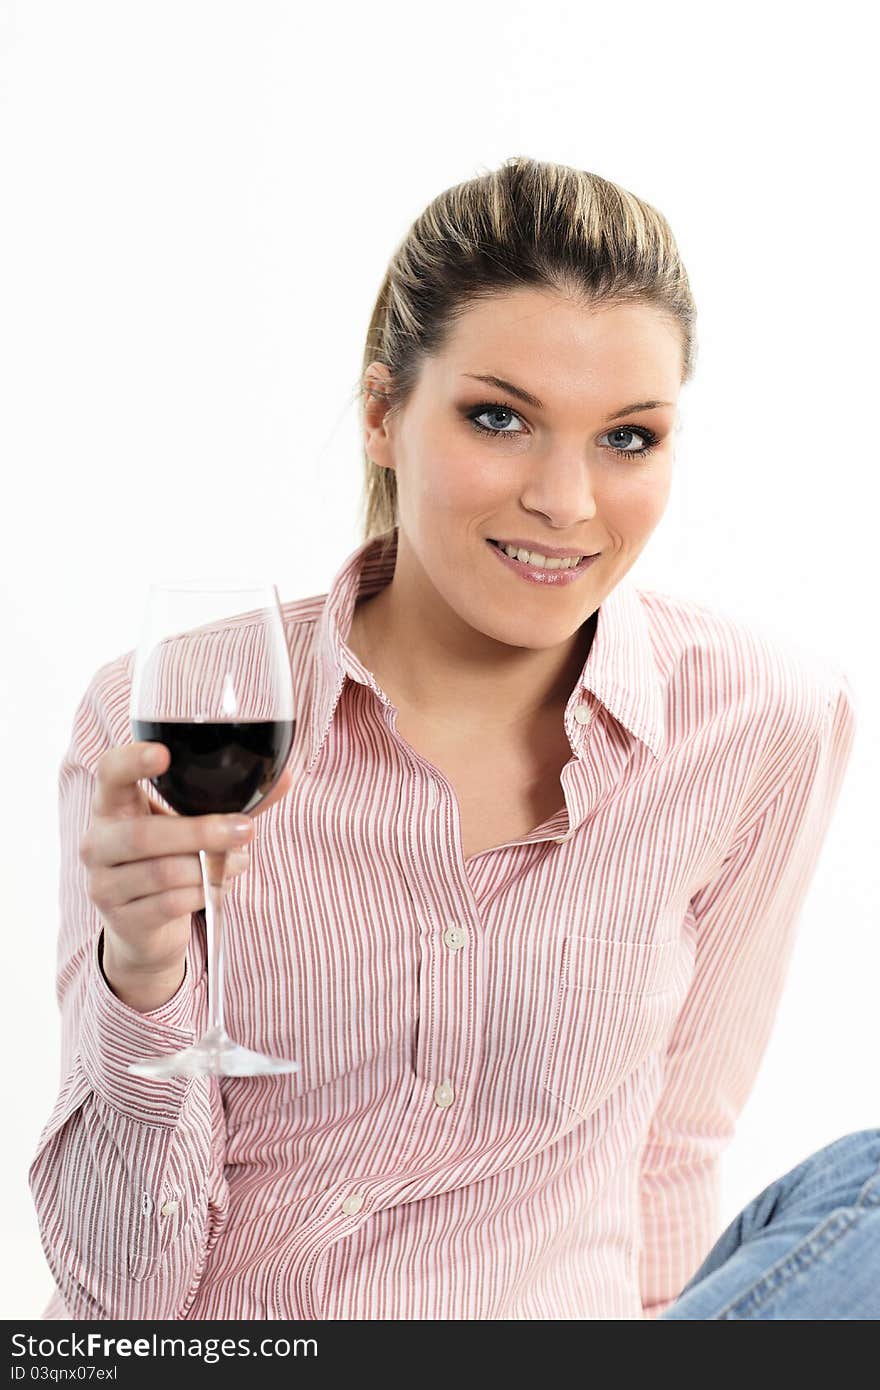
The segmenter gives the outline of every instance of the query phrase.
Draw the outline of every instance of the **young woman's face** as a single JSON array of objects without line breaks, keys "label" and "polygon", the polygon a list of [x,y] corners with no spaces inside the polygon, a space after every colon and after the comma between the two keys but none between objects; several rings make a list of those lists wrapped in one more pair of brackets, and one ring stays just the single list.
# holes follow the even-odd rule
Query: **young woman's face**
[{"label": "young woman's face", "polygon": [[[681,339],[657,311],[639,304],[591,312],[551,293],[525,288],[471,307],[459,322],[444,353],[425,362],[413,395],[398,418],[386,420],[381,402],[367,398],[365,447],[374,463],[395,468],[399,509],[398,564],[426,592],[434,591],[463,621],[488,636],[516,646],[551,648],[572,635],[636,561],[664,511],[670,491],[674,432],[682,367]],[[524,540],[598,556],[572,584],[531,583],[496,554],[489,540]],[[525,403],[510,390],[472,378],[491,374],[533,395],[542,405]],[[366,382],[380,392],[389,384],[385,367],[372,364]]]}]

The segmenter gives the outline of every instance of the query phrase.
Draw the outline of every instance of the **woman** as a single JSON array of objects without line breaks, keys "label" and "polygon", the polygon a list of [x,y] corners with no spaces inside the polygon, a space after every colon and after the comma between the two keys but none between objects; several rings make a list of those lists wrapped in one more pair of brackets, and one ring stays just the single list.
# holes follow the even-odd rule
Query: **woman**
[{"label": "woman", "polygon": [[[131,1059],[174,1050],[203,1031],[207,985],[198,847],[221,845],[219,819],[161,816],[148,777],[168,767],[165,747],[129,744],[130,652],[97,672],[80,706],[61,778],[63,889],[58,985],[64,1024],[63,1085],[29,1173],[46,1254],[59,1290],[46,1316],[153,1318],[630,1318],[672,1316],[686,1281],[702,1274],[718,1228],[719,1163],[765,1050],[805,894],[841,785],[855,727],[847,677],[695,603],[631,587],[625,577],[660,519],[669,494],[678,393],[693,373],[695,311],[684,268],[665,218],[633,195],[587,172],[518,159],[440,195],[415,222],[391,261],[369,328],[362,379],[367,476],[365,540],[340,567],[327,594],[283,605],[299,714],[293,753],[271,805],[252,824],[252,863],[238,856],[228,891],[227,1028],[248,1047],[300,1060],[295,1076],[153,1081],[128,1074]],[[767,1257],[777,1263],[826,1218],[825,1196],[811,1206],[807,1231],[796,1180],[724,1256],[735,1285],[693,1316],[727,1316],[767,1266],[741,1263],[765,1230],[786,1232]],[[877,1131],[866,1131],[847,1147],[847,1212],[876,1216]],[[853,1311],[830,1280],[826,1317],[877,1316]],[[832,1170],[834,1147],[811,1166],[817,1187]]]}]

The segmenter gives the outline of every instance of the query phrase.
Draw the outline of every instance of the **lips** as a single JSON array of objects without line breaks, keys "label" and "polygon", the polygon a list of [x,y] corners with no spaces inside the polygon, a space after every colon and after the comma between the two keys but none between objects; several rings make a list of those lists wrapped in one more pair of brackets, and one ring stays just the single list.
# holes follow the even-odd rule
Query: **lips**
[{"label": "lips", "polygon": [[517,576],[519,580],[548,589],[557,589],[578,583],[581,577],[598,558],[597,554],[585,556],[579,564],[563,568],[539,568],[510,557],[498,543],[486,537],[486,542],[494,552],[499,562],[512,574]]},{"label": "lips", "polygon": [[[486,538],[491,545],[505,554],[503,546],[512,542],[503,542],[490,538]],[[551,552],[535,547],[531,549],[530,553],[544,554],[546,558],[563,558],[561,557],[554,557]],[[577,565],[569,567],[575,569],[579,568],[591,557],[583,554]]]}]

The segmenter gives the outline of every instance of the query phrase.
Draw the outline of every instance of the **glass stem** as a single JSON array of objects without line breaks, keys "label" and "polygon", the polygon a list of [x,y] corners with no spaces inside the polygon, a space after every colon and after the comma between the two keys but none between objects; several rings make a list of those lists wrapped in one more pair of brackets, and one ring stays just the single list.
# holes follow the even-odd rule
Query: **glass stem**
[{"label": "glass stem", "polygon": [[224,1013],[224,938],[227,853],[200,852],[205,898],[208,969],[208,1031],[220,1037],[225,1036]]}]

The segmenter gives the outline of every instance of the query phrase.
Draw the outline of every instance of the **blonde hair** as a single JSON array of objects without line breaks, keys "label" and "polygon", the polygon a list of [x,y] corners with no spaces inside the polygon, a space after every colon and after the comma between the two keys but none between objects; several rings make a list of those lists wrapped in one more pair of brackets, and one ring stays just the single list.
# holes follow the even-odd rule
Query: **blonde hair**
[{"label": "blonde hair", "polygon": [[[417,217],[394,252],[377,297],[366,336],[360,392],[362,408],[366,392],[365,374],[371,362],[385,363],[392,379],[384,389],[391,414],[402,410],[415,387],[424,358],[441,352],[457,320],[472,304],[521,287],[545,288],[576,297],[589,307],[638,302],[655,307],[680,333],[682,345],[682,385],[693,376],[696,353],[696,307],[670,226],[661,212],[630,192],[596,174],[563,165],[514,156],[497,169],[443,191]],[[365,453],[364,540],[383,535],[383,553],[390,547],[398,519],[395,469],[377,466]]]}]

